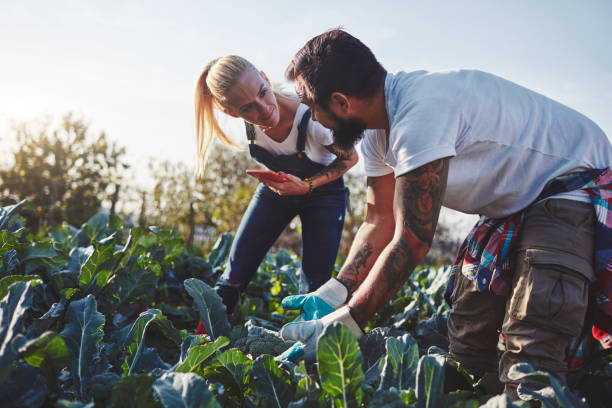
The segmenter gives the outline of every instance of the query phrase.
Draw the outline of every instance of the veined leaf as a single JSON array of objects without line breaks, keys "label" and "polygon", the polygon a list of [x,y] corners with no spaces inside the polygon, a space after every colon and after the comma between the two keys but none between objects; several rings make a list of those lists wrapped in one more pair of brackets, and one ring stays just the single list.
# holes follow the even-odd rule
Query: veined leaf
[{"label": "veined leaf", "polygon": [[182,407],[189,408],[221,408],[205,381],[197,375],[192,373],[166,373],[153,383],[153,388],[164,406],[168,408]]},{"label": "veined leaf", "polygon": [[149,309],[141,314],[131,327],[126,339],[124,360],[122,366],[123,376],[131,375],[132,374],[144,347],[144,340],[148,326],[153,321],[157,319],[165,319],[161,311],[157,309]]},{"label": "veined leaf", "polygon": [[225,387],[225,391],[223,395],[223,405],[230,404],[236,406],[240,406],[244,400],[251,376],[253,362],[237,349],[229,349],[216,357],[210,364],[205,367],[205,378],[213,382],[219,382]]},{"label": "veined leaf", "polygon": [[154,296],[158,280],[157,276],[154,273],[139,269],[131,271],[123,269],[116,273],[113,285],[115,291],[112,296],[115,300],[113,306],[113,310],[117,310],[126,317],[131,318],[146,305],[150,304]]},{"label": "veined leaf", "polygon": [[184,281],[185,289],[194,300],[194,306],[199,311],[200,319],[211,337],[214,340],[221,336],[230,337],[231,328],[227,319],[226,308],[221,299],[217,294],[215,290],[203,282],[197,279],[192,278]]},{"label": "veined leaf", "polygon": [[232,234],[228,233],[224,233],[219,237],[208,256],[208,262],[212,265],[213,269],[220,266],[226,258],[229,253],[233,239]]},{"label": "veined leaf", "polygon": [[0,299],[2,299],[8,294],[8,289],[13,283],[18,282],[30,282],[31,286],[35,286],[42,283],[40,276],[36,275],[10,275],[0,279]]},{"label": "veined leaf", "polygon": [[319,374],[322,388],[334,398],[337,407],[360,406],[362,396],[361,385],[364,378],[362,367],[363,358],[357,341],[348,328],[340,323],[334,323],[324,329],[317,342],[317,359],[319,366]]},{"label": "veined leaf", "polygon": [[105,317],[101,313],[97,312],[97,303],[92,295],[88,295],[87,297],[70,303],[65,318],[67,323],[61,335],[65,342],[70,354],[69,368],[72,376],[73,382],[81,397],[86,397],[89,383],[94,374],[94,362],[99,354],[99,343],[103,336],[103,327],[105,323]]},{"label": "veined leaf", "polygon": [[497,395],[491,398],[483,405],[481,405],[481,408],[517,408],[521,406],[514,404],[509,396],[503,394],[501,395]]},{"label": "veined leaf", "polygon": [[123,378],[114,386],[112,394],[112,406],[124,408],[157,408],[163,406],[153,398],[153,385],[157,378],[152,375],[132,375]]},{"label": "veined leaf", "polygon": [[6,276],[16,270],[20,262],[18,258],[16,249],[6,249],[0,247],[1,258],[0,273],[0,278]]},{"label": "veined leaf", "polygon": [[114,249],[114,244],[112,243],[105,245],[95,243],[95,249],[88,257],[85,263],[81,266],[79,280],[79,284],[81,287],[90,283],[98,269],[99,269],[101,265],[112,257]]},{"label": "veined leaf", "polygon": [[444,405],[444,395],[443,391],[444,379],[444,358],[439,356],[422,356],[418,364],[416,386],[417,404],[417,408],[432,408],[439,407]]},{"label": "veined leaf", "polygon": [[228,338],[221,336],[215,342],[191,347],[188,352],[187,357],[183,363],[179,365],[175,371],[185,373],[190,372],[194,372],[199,368],[201,363],[203,362],[221,348],[227,346],[230,342]]},{"label": "veined leaf", "polygon": [[31,293],[31,282],[15,282],[8,289],[8,293],[0,302],[0,383],[10,371],[8,368],[13,361],[17,354],[11,343],[21,329],[22,321],[25,315],[26,311],[30,308],[32,300]]},{"label": "veined leaf", "polygon": [[28,200],[23,200],[15,205],[2,207],[0,209],[0,230],[7,228],[10,220],[14,215],[18,214],[22,207]]},{"label": "veined leaf", "polygon": [[39,367],[49,386],[53,388],[57,388],[57,378],[61,369],[67,365],[69,360],[69,353],[64,340],[59,334],[52,331],[47,331],[37,338],[26,343],[19,351],[26,362],[35,367]]},{"label": "veined leaf", "polygon": [[381,381],[379,389],[386,389],[394,387],[400,390],[415,388],[417,368],[419,360],[418,347],[415,339],[407,333],[400,338],[388,338],[386,342],[386,348],[387,352],[383,369]]},{"label": "veined leaf", "polygon": [[265,354],[258,357],[253,364],[253,372],[256,382],[255,392],[261,397],[268,398],[270,405],[280,408],[284,408],[288,405],[295,393],[293,387],[290,377],[279,368],[273,356]]}]

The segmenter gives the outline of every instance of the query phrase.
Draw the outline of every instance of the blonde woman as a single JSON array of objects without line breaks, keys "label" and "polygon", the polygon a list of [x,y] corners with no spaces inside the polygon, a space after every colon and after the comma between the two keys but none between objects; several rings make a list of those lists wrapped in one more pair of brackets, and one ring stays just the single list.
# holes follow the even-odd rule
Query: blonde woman
[{"label": "blonde woman", "polygon": [[228,263],[215,288],[231,314],[242,292],[253,277],[264,256],[284,229],[296,215],[300,217],[302,226],[302,271],[307,284],[300,288],[302,292],[315,290],[330,278],[337,254],[344,221],[346,195],[342,175],[358,162],[358,157],[353,148],[343,150],[333,143],[333,133],[312,119],[308,106],[300,103],[297,97],[274,89],[265,74],[241,56],[230,55],[209,61],[198,78],[195,96],[196,131],[198,155],[198,172],[203,175],[210,144],[215,136],[227,146],[238,146],[224,132],[215,119],[214,109],[244,120],[251,156],[269,169],[278,172],[287,181],[277,182],[258,177],[261,183],[257,188],[242,219],[233,242]]}]

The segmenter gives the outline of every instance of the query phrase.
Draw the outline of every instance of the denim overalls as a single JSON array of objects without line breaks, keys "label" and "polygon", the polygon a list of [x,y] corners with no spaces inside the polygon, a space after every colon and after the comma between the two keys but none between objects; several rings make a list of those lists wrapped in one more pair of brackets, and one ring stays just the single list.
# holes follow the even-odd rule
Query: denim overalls
[{"label": "denim overalls", "polygon": [[[339,178],[313,190],[310,195],[279,196],[263,184],[259,184],[240,223],[234,239],[225,271],[219,279],[215,288],[226,306],[228,313],[232,313],[241,293],[252,279],[267,252],[285,228],[295,216],[299,215],[302,226],[302,275],[300,291],[305,292],[315,290],[330,278],[337,254],[344,224],[346,195],[343,179]],[[246,123],[247,135],[250,153],[253,158],[271,170],[282,171],[302,178],[311,177],[327,166],[309,160],[304,151],[307,137],[307,126],[310,119],[310,110],[306,110],[298,126],[297,153],[289,155],[274,155],[255,143],[255,131],[252,124]]]}]

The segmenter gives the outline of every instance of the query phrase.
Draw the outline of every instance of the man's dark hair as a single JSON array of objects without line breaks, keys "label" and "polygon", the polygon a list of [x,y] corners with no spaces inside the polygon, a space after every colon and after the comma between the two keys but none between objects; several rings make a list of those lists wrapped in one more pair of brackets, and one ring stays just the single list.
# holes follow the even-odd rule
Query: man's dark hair
[{"label": "man's dark hair", "polygon": [[341,29],[333,29],[317,36],[308,41],[297,53],[285,72],[287,79],[294,82],[299,76],[305,81],[308,87],[308,98],[326,108],[333,92],[340,92],[347,95],[360,98],[367,98],[372,97],[383,83],[386,72],[382,65],[378,62],[371,50],[359,40]]}]

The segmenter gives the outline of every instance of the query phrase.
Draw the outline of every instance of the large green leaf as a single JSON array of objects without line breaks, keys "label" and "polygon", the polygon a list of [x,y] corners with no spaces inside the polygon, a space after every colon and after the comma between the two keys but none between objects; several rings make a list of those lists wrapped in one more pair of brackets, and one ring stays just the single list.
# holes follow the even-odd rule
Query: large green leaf
[{"label": "large green leaf", "polygon": [[228,233],[224,233],[219,237],[208,256],[208,261],[213,268],[219,267],[225,260],[230,251],[233,238],[232,234]]},{"label": "large green leaf", "polygon": [[497,395],[491,398],[483,405],[481,405],[481,408],[517,408],[521,406],[514,404],[509,396],[503,394],[501,395]]},{"label": "large green leaf", "polygon": [[359,406],[362,398],[361,384],[364,378],[362,367],[363,358],[356,339],[346,326],[336,322],[324,329],[317,342],[317,359],[319,366],[319,373],[322,389],[333,397],[335,405],[340,407]]},{"label": "large green leaf", "polygon": [[221,299],[217,294],[215,290],[200,280],[192,278],[184,281],[185,289],[194,300],[194,305],[200,316],[200,319],[211,337],[214,340],[221,336],[229,337],[231,332],[231,328],[227,319],[226,308]]},{"label": "large green leaf", "polygon": [[167,408],[177,408],[181,407],[188,408],[221,408],[211,391],[209,391],[207,383],[202,378],[195,374],[191,373],[166,373],[153,383],[153,388],[164,406]]},{"label": "large green leaf", "polygon": [[10,366],[17,355],[17,352],[11,343],[21,330],[23,319],[27,310],[30,308],[32,300],[31,293],[31,282],[16,282],[11,285],[8,290],[8,294],[0,301],[0,383],[10,371]]},{"label": "large green leaf", "polygon": [[422,356],[418,363],[416,387],[417,403],[417,408],[432,408],[439,407],[444,405],[444,395],[443,391],[444,379],[444,358],[439,356]]},{"label": "large green leaf", "polygon": [[8,294],[8,289],[13,283],[18,282],[30,282],[31,286],[35,286],[42,283],[40,276],[36,275],[10,275],[0,279],[0,299],[2,299]]},{"label": "large green leaf", "polygon": [[538,382],[542,385],[550,384],[550,386],[542,388],[538,390],[533,390],[528,386],[521,384],[518,389],[518,393],[521,399],[534,399],[539,400],[545,407],[587,407],[588,405],[581,401],[568,387],[561,385],[557,379],[548,373],[535,370],[529,363],[520,363],[512,366],[508,373],[508,377],[513,380],[520,380],[527,379]]},{"label": "large green leaf", "polygon": [[87,297],[70,303],[65,317],[66,325],[61,335],[65,342],[70,354],[69,368],[72,376],[73,382],[80,396],[85,397],[88,393],[89,382],[95,373],[95,362],[99,355],[99,343],[104,334],[102,329],[105,323],[105,317],[101,313],[97,312],[97,303],[92,295],[88,295]]},{"label": "large green leaf", "polygon": [[81,266],[79,280],[79,285],[82,286],[89,284],[102,264],[109,260],[113,255],[114,248],[114,244],[112,243],[104,245],[96,243],[94,243],[95,248],[88,257],[84,264]]},{"label": "large green leaf", "polygon": [[185,373],[190,372],[196,372],[202,363],[211,356],[218,350],[223,347],[227,346],[230,342],[228,338],[221,336],[216,341],[202,345],[197,345],[190,348],[184,362],[177,367],[176,371]]},{"label": "large green leaf", "polygon": [[288,405],[295,393],[290,377],[279,368],[273,356],[269,355],[261,355],[253,362],[253,373],[255,380],[253,388],[260,397],[268,399],[269,406],[283,408]]},{"label": "large green leaf", "polygon": [[68,365],[69,357],[69,353],[64,340],[57,332],[47,331],[37,338],[26,343],[19,351],[22,356],[27,363],[35,367],[39,367],[49,386],[57,391],[57,380],[60,370]]},{"label": "large green leaf", "polygon": [[22,206],[27,202],[27,200],[23,200],[18,203],[14,205],[0,208],[0,230],[7,228],[10,220],[14,216],[20,212]]},{"label": "large green leaf", "polygon": [[116,273],[112,287],[114,291],[112,295],[114,301],[112,306],[113,310],[117,310],[126,317],[131,318],[144,307],[153,301],[156,290],[158,279],[154,273],[139,269],[131,271],[123,269]]},{"label": "large green leaf", "polygon": [[114,387],[112,393],[112,406],[116,408],[157,408],[163,406],[153,398],[153,385],[157,378],[152,375],[132,375],[122,378]]},{"label": "large green leaf", "polygon": [[415,340],[408,333],[400,338],[396,338],[392,337],[387,339],[386,344],[387,353],[385,357],[380,386],[379,389],[387,389],[393,387],[400,390],[415,388],[417,368],[419,360],[418,346]]},{"label": "large green leaf", "polygon": [[227,405],[240,406],[244,401],[248,388],[252,372],[253,361],[248,358],[241,352],[237,349],[229,349],[217,356],[210,364],[205,367],[205,377],[212,382],[219,382],[224,386],[225,390],[222,397],[224,406]]},{"label": "large green leaf", "polygon": [[143,350],[145,337],[147,329],[150,323],[158,319],[165,319],[161,311],[157,309],[150,309],[140,314],[133,324],[127,336],[125,346],[124,344],[125,350],[122,367],[123,376],[127,376],[132,374],[137,364]]}]

